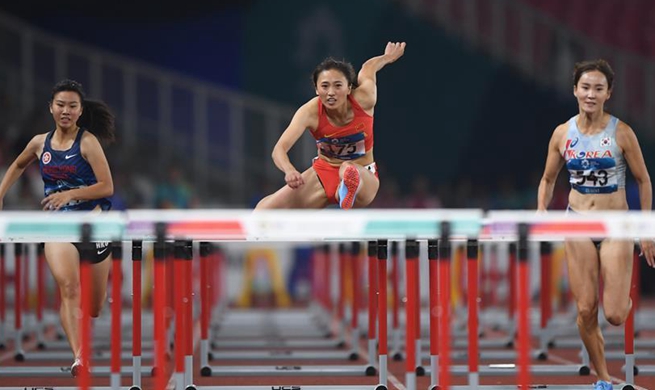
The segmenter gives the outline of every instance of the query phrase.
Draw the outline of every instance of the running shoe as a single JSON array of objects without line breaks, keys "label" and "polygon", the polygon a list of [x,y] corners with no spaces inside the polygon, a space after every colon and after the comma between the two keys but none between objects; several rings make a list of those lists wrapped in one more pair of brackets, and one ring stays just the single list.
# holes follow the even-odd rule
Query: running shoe
[{"label": "running shoe", "polygon": [[611,382],[601,381],[603,380],[598,380],[594,385],[594,390],[613,390],[613,386]]},{"label": "running shoe", "polygon": [[80,375],[82,371],[83,367],[81,360],[79,357],[77,357],[71,367],[71,375],[74,377],[76,377]]},{"label": "running shoe", "polygon": [[344,170],[343,179],[338,187],[338,191],[340,202],[340,208],[345,209],[351,209],[354,205],[357,193],[359,190],[361,183],[359,172],[357,168],[351,165]]}]

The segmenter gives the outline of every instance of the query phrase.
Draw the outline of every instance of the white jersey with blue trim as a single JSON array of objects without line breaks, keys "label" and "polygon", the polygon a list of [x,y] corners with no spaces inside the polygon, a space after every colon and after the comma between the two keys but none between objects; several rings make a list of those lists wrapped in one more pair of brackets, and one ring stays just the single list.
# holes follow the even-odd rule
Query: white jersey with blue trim
[{"label": "white jersey with blue trim", "polygon": [[621,150],[617,143],[616,136],[616,131],[619,119],[611,115],[607,125],[601,132],[591,135],[585,135],[581,133],[577,125],[577,115],[568,121],[568,129],[566,142],[562,155],[566,162],[566,167],[569,171],[571,187],[582,194],[603,194],[616,192],[620,188],[625,188],[626,164]]}]

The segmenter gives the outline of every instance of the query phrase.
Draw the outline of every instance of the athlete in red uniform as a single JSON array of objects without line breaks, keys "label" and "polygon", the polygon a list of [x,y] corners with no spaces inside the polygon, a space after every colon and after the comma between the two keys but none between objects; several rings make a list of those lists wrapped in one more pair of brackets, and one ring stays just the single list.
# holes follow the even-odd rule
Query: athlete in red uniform
[{"label": "athlete in red uniform", "polygon": [[[300,107],[273,149],[272,157],[276,166],[285,173],[286,185],[276,192],[266,197],[259,202],[255,209],[302,208],[323,208],[330,204],[337,203],[344,209],[366,206],[372,202],[380,187],[373,155],[373,114],[377,98],[376,75],[384,66],[395,61],[403,55],[406,43],[388,42],[383,55],[373,57],[365,62],[357,76],[351,64],[329,58],[317,66],[312,74],[317,96]],[[290,162],[288,152],[307,128],[316,140],[318,155],[311,166],[301,174]]]}]

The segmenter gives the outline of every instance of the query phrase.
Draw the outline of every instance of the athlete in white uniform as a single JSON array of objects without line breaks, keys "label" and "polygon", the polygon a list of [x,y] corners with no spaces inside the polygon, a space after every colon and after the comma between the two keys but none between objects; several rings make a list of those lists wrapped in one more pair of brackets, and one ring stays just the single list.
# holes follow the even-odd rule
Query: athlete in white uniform
[{"label": "athlete in white uniform", "polygon": [[[545,170],[538,189],[538,210],[545,212],[552,198],[554,186],[559,172],[565,163],[570,175],[569,211],[581,213],[594,210],[628,210],[625,188],[625,172],[627,163],[639,187],[641,209],[650,212],[652,205],[652,189],[650,179],[637,138],[629,126],[604,110],[604,104],[611,97],[614,74],[608,63],[604,59],[576,64],[573,82],[573,91],[579,106],[579,114],[555,128],[549,144]],[[594,389],[601,390],[613,389],[604,354],[604,341],[598,322],[599,298],[599,278],[603,280],[603,308],[606,319],[612,324],[618,326],[625,322],[632,305],[629,295],[632,270],[634,243],[630,240],[602,239],[597,248],[591,238],[565,241],[565,246],[570,284],[577,305],[578,315],[577,322],[580,334],[598,376]],[[641,245],[643,255],[650,266],[655,266],[655,250],[652,240],[642,240]]]}]

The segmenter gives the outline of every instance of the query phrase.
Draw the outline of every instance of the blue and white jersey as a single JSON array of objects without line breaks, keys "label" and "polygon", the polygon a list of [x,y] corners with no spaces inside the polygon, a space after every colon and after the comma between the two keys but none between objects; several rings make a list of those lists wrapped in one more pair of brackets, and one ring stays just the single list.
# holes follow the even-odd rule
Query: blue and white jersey
[{"label": "blue and white jersey", "polygon": [[[40,160],[40,169],[44,185],[44,195],[47,196],[53,193],[90,186],[98,182],[89,163],[82,157],[80,143],[83,134],[85,130],[80,128],[74,142],[70,149],[61,151],[52,149],[51,145],[51,141],[54,131],[47,134]],[[73,201],[61,207],[59,211],[79,211],[92,210],[99,206],[103,210],[109,210],[111,207],[111,201],[106,198],[86,201]]]},{"label": "blue and white jersey", "polygon": [[567,138],[562,155],[566,162],[566,167],[570,174],[570,183],[572,188],[583,194],[602,194],[615,192],[620,188],[625,188],[625,176],[626,164],[621,150],[616,142],[616,131],[619,121],[616,117],[611,116],[606,128],[594,135],[583,135],[578,128],[575,116],[569,120]]}]

